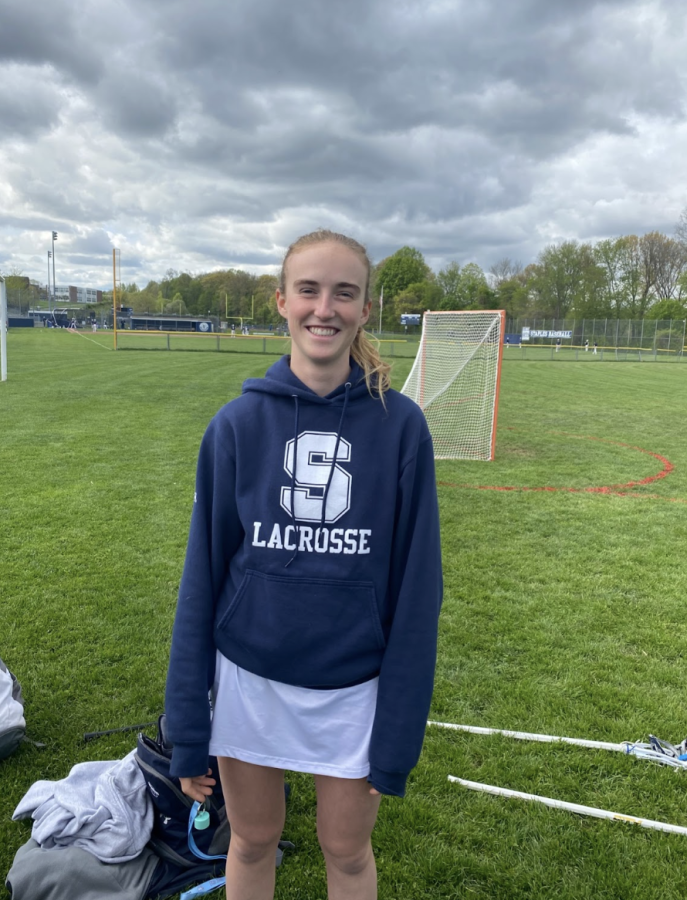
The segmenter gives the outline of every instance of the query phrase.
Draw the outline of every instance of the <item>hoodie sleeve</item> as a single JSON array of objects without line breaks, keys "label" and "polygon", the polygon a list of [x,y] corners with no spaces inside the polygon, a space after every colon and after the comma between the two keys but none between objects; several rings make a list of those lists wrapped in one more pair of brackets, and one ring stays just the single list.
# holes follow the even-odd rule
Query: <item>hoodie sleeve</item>
[{"label": "hoodie sleeve", "polygon": [[243,535],[235,500],[235,465],[230,428],[221,428],[216,417],[208,428],[201,444],[196,475],[196,488],[188,542],[173,631],[165,700],[169,736],[174,745],[171,774],[178,777],[192,777],[206,773],[208,766],[208,747],[210,735],[210,710],[208,694],[214,677],[215,655],[213,628],[215,605],[227,575],[230,560],[240,545]]},{"label": "hoodie sleeve", "polygon": [[419,446],[417,456],[405,465],[400,478],[390,582],[392,593],[396,600],[393,621],[379,676],[377,704],[369,752],[371,772],[368,780],[380,793],[404,796],[407,777],[419,758],[423,742],[433,689],[436,660],[438,622],[443,590],[438,506],[432,443],[428,431]]}]

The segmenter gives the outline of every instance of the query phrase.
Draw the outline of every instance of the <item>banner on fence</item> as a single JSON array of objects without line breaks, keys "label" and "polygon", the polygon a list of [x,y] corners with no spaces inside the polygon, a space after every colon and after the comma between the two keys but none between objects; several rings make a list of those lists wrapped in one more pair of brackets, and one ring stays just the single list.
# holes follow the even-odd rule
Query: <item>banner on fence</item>
[{"label": "banner on fence", "polygon": [[536,330],[525,326],[522,328],[521,339],[523,341],[528,341],[535,338],[566,339],[572,339],[572,330]]}]

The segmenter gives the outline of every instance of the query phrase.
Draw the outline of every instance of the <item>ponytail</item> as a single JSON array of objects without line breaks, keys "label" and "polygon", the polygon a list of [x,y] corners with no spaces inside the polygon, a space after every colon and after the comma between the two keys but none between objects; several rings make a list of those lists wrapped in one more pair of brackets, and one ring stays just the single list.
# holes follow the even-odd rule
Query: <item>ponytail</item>
[{"label": "ponytail", "polygon": [[360,327],[351,346],[350,353],[354,361],[360,366],[363,371],[368,390],[373,397],[377,397],[385,406],[384,394],[390,387],[390,379],[391,365],[382,359],[379,352],[379,342],[377,338],[367,333]]}]

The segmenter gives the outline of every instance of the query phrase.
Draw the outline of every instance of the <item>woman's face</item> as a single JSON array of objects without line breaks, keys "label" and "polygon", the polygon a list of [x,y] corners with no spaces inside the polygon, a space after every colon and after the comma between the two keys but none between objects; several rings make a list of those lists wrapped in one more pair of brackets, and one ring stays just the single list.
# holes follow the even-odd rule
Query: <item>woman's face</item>
[{"label": "woman's face", "polygon": [[285,275],[285,292],[277,291],[277,303],[280,314],[287,320],[292,339],[291,366],[299,377],[299,368],[326,370],[333,375],[341,373],[341,382],[347,377],[349,369],[349,351],[359,327],[368,321],[371,303],[364,300],[368,274],[366,264],[358,254],[344,245],[333,242],[312,245],[292,254],[287,261]]}]

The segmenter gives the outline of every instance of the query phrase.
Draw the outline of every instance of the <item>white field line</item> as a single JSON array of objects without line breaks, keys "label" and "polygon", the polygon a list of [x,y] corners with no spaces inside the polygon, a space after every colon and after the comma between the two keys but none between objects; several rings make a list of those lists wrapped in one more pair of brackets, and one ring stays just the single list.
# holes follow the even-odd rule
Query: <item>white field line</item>
[{"label": "white field line", "polygon": [[555,809],[561,809],[580,814],[609,820],[626,822],[639,825],[650,829],[679,834],[687,835],[687,827],[665,823],[639,817],[630,816],[619,813],[581,805],[499,787],[465,780],[454,776],[449,775],[447,780],[461,785],[471,790],[489,793],[493,795],[538,802]]},{"label": "white field line", "polygon": [[98,341],[92,340],[94,339],[89,338],[77,331],[72,329],[66,329],[70,333],[75,334],[91,342],[104,349],[108,350],[112,350],[112,347],[108,347]]}]

